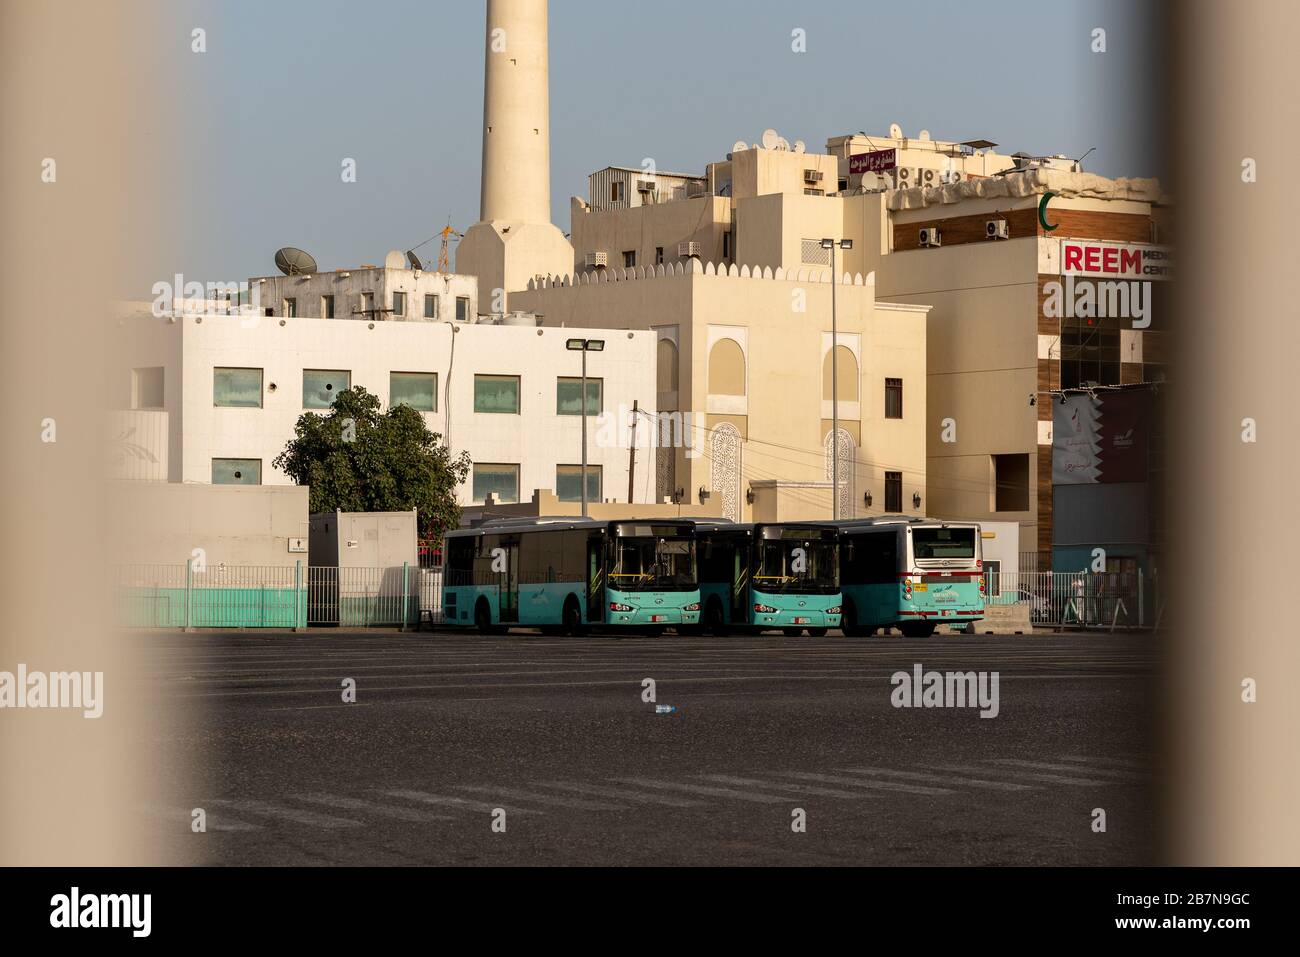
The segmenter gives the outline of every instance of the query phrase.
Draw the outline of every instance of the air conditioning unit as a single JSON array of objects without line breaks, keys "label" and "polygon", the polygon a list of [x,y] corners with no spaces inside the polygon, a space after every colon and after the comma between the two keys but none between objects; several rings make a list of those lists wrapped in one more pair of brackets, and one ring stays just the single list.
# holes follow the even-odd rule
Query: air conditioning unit
[{"label": "air conditioning unit", "polygon": [[926,227],[919,230],[919,243],[921,247],[938,247],[941,245],[940,236],[940,230],[936,227]]},{"label": "air conditioning unit", "polygon": [[994,219],[986,222],[986,238],[993,240],[1009,238],[1009,227],[1007,219]]},{"label": "air conditioning unit", "polygon": [[585,254],[585,264],[587,268],[603,268],[608,266],[608,257],[607,252],[589,252]]},{"label": "air conditioning unit", "polygon": [[654,181],[644,180],[638,180],[636,183],[636,187],[639,192],[654,192],[656,187]]},{"label": "air conditioning unit", "polygon": [[807,183],[820,183],[823,179],[823,172],[815,169],[804,169],[804,181]]},{"label": "air conditioning unit", "polygon": [[682,258],[699,257],[701,253],[699,242],[689,241],[691,242],[679,242],[678,247],[678,256]]}]

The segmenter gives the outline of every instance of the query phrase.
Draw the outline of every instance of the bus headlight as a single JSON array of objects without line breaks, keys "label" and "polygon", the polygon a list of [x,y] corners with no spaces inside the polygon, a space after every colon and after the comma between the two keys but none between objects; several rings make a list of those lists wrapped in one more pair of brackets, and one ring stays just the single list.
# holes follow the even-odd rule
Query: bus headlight
[{"label": "bus headlight", "polygon": [[775,614],[778,610],[777,608],[761,604],[755,604],[753,607],[754,612],[762,614]]},{"label": "bus headlight", "polygon": [[615,602],[611,602],[609,606],[609,610],[615,612],[630,612],[635,611],[633,607],[628,605]]},{"label": "bus headlight", "polygon": [[842,613],[842,609],[841,606],[833,606],[825,610],[827,614],[838,615]]},{"label": "bus headlight", "polygon": [[694,603],[691,603],[684,606],[684,611],[696,612],[700,610],[700,605],[699,601]]}]

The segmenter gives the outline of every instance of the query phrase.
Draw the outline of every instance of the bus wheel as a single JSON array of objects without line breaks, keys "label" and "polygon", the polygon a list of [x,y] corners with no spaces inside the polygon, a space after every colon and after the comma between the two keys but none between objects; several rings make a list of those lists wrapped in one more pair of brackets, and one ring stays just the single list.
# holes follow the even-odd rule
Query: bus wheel
[{"label": "bus wheel", "polygon": [[828,632],[828,628],[811,628],[806,630],[810,638],[821,638],[826,636]]},{"label": "bus wheel", "polygon": [[475,609],[475,625],[480,634],[488,634],[492,632],[492,628],[490,608],[488,602],[484,599],[480,598]]},{"label": "bus wheel", "polygon": [[936,627],[935,623],[913,622],[908,622],[901,625],[900,629],[904,637],[913,638],[928,638],[934,635]]},{"label": "bus wheel", "polygon": [[851,603],[846,603],[843,614],[841,631],[844,636],[849,637],[862,637],[867,636],[868,631],[865,627],[858,624],[856,610],[855,606]]},{"label": "bus wheel", "polygon": [[566,601],[563,611],[563,618],[562,633],[571,636],[576,636],[583,633],[583,628],[581,616],[581,610],[576,599],[571,596]]}]

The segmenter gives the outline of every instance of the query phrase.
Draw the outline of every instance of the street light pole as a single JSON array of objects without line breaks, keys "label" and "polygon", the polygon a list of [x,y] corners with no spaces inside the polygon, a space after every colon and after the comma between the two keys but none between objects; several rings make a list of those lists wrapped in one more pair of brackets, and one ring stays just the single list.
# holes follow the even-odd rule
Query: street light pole
[{"label": "street light pole", "polygon": [[598,339],[575,339],[566,340],[566,350],[582,352],[580,396],[581,434],[581,511],[583,519],[588,517],[588,493],[587,476],[588,472],[587,409],[587,352],[592,351],[599,352],[604,350],[605,341]]},{"label": "street light pole", "polygon": [[581,459],[581,514],[583,518],[588,518],[588,492],[587,481],[588,459],[587,418],[586,400],[587,396],[587,348],[582,349],[581,398],[581,442],[582,446]]},{"label": "street light pole", "polygon": [[839,520],[839,494],[840,488],[838,422],[838,366],[837,343],[837,287],[839,283],[836,271],[836,247],[852,249],[852,239],[842,239],[838,243],[832,239],[823,239],[820,245],[830,251],[832,291],[832,346],[830,353],[832,369],[832,515],[835,520]]}]

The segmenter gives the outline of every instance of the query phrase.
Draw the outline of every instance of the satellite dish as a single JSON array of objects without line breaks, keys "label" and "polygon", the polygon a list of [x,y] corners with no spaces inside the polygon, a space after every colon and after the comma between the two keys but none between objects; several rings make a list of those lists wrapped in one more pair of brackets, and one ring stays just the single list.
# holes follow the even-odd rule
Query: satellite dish
[{"label": "satellite dish", "polygon": [[412,250],[408,250],[405,255],[408,262],[413,270],[422,271],[424,268],[420,259]]},{"label": "satellite dish", "polygon": [[742,140],[738,140],[733,144],[732,151],[735,152],[740,152],[744,151],[748,148],[746,142]]},{"label": "satellite dish", "polygon": [[786,138],[782,137],[778,139],[777,149],[783,151],[790,151],[790,143]]},{"label": "satellite dish", "polygon": [[896,123],[891,123],[889,129],[889,136],[893,139],[903,139],[903,133],[900,125]]},{"label": "satellite dish", "polygon": [[796,140],[794,144],[794,152],[800,154],[804,153],[806,150],[806,144],[801,140]]},{"label": "satellite dish", "polygon": [[319,271],[316,262],[312,256],[303,250],[293,247],[284,247],[277,250],[274,257],[275,265],[285,276],[306,275],[312,275]]},{"label": "satellite dish", "polygon": [[769,128],[764,131],[761,138],[761,142],[764,149],[772,150],[778,146],[780,137],[775,130]]},{"label": "satellite dish", "polygon": [[918,139],[922,141],[930,141],[931,137],[929,130],[922,129],[918,135]]}]

